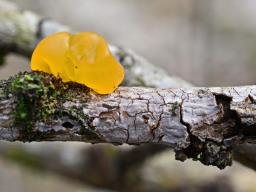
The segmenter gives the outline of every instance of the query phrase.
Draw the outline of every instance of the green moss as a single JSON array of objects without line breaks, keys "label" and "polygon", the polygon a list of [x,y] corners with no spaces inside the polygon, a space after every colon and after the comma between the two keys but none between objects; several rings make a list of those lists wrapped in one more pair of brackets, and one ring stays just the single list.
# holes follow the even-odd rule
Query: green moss
[{"label": "green moss", "polygon": [[[24,72],[26,73],[21,73],[13,77],[6,81],[6,85],[0,89],[4,90],[4,95],[7,99],[14,98],[15,105],[14,114],[14,125],[19,128],[20,134],[20,140],[27,141],[37,141],[52,137],[56,134],[54,129],[41,130],[35,129],[37,123],[42,122],[50,126],[53,122],[62,123],[63,127],[68,129],[74,127],[75,134],[81,135],[81,137],[88,141],[94,142],[103,140],[101,136],[97,133],[92,125],[92,119],[83,113],[83,109],[85,106],[88,99],[89,99],[88,88],[82,85],[75,83],[63,83],[60,79],[48,74],[40,72]],[[67,101],[78,102],[82,101],[80,106],[70,106],[64,107],[63,104],[69,102]],[[55,120],[58,119],[58,122]]]},{"label": "green moss", "polygon": [[26,138],[31,137],[30,139],[34,138],[33,128],[35,121],[46,121],[48,117],[56,111],[58,104],[58,99],[62,94],[64,89],[64,85],[62,83],[58,83],[58,79],[54,78],[53,76],[36,72],[29,73],[25,72],[26,73],[21,73],[9,80],[9,85],[7,91],[7,95],[11,94],[15,97],[16,107],[14,114],[16,127],[17,126],[21,127],[22,135],[26,135]]}]

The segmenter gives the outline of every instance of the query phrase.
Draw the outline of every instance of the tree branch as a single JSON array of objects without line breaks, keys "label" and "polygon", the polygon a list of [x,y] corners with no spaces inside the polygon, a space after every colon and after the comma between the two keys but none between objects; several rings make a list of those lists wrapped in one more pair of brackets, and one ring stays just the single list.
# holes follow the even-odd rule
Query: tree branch
[{"label": "tree branch", "polygon": [[[30,56],[33,49],[36,44],[39,40],[45,36],[55,32],[64,30],[67,31],[72,31],[70,28],[55,21],[48,19],[46,19],[36,14],[29,11],[22,11],[18,9],[16,5],[6,1],[0,0],[0,50],[1,54],[6,54],[10,52],[15,52],[26,56]],[[125,85],[133,86],[136,85],[142,86],[141,85],[152,87],[161,87],[165,88],[172,87],[187,87],[191,85],[180,79],[175,77],[171,77],[164,71],[154,66],[141,57],[129,50],[116,47],[117,46],[110,46],[113,53],[116,57],[126,68],[126,76]],[[255,150],[252,145],[248,154],[242,153],[246,156],[250,157],[252,152],[256,151]],[[247,165],[245,161],[242,162]],[[236,157],[239,155],[235,155],[235,159]],[[237,149],[235,153],[238,151]],[[250,165],[253,163],[249,163]]]},{"label": "tree branch", "polygon": [[256,134],[255,123],[255,108],[254,99],[256,95],[256,86],[222,88],[159,89],[147,88],[129,88],[121,87],[110,95],[96,95],[87,88],[76,84],[64,84],[59,80],[50,75],[33,72],[19,75],[1,83],[0,91],[1,95],[0,107],[1,111],[0,128],[0,136],[2,140],[15,141],[79,141],[95,143],[133,144],[137,145],[145,143],[162,144],[169,146],[177,151],[177,158],[182,160],[190,156],[206,164],[211,164],[223,168],[231,163],[230,149],[236,144],[248,141],[254,141]]}]

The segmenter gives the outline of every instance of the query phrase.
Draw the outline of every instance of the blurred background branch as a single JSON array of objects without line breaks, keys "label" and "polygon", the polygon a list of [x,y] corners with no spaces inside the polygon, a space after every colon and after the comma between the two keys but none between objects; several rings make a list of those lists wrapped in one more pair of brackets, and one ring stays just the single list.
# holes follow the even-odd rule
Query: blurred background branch
[{"label": "blurred background branch", "polygon": [[[240,20],[234,19],[237,26],[232,25],[233,18],[225,16],[227,12],[234,12],[238,3],[230,1],[225,2],[219,1],[213,2],[193,0],[189,2],[181,1],[163,1],[155,3],[146,3],[151,10],[158,10],[158,17],[157,26],[153,24],[154,18],[149,14],[150,22],[144,21],[135,28],[127,23],[121,25],[121,27],[116,28],[116,21],[108,21],[114,28],[110,27],[111,32],[116,31],[115,37],[125,36],[119,43],[134,48],[145,55],[158,66],[151,64],[140,56],[125,48],[111,46],[111,50],[126,67],[127,71],[127,78],[125,82],[127,86],[137,85],[156,87],[181,87],[191,85],[177,78],[170,77],[167,72],[163,71],[159,66],[165,66],[164,63],[168,63],[168,67],[173,74],[178,74],[199,85],[211,85],[215,84],[230,85],[249,84],[254,82],[254,67],[249,64],[254,62],[255,44],[256,36],[246,26],[245,17]],[[31,154],[36,159],[45,163],[42,167],[61,173],[65,170],[68,174],[73,172],[77,179],[83,181],[87,181],[106,187],[112,185],[115,180],[113,172],[117,172],[113,162],[117,162],[119,152],[111,146],[104,146],[90,147],[77,144],[77,150],[68,150],[68,145],[57,145],[55,152],[53,146],[48,147],[44,145],[14,145],[6,144],[0,146],[5,151],[13,151],[14,155],[6,155],[11,158],[19,155],[19,151]],[[33,48],[40,38],[48,34],[61,30],[70,31],[70,28],[52,20],[37,15],[31,12],[21,12],[16,5],[6,1],[0,1],[0,15],[4,14],[7,10],[19,16],[13,19],[11,13],[8,22],[4,15],[4,22],[0,21],[0,29],[5,29],[9,27],[10,31],[5,31],[4,38],[0,34],[1,56],[11,51],[29,57]],[[59,1],[53,2],[47,1],[48,7],[38,1],[38,9],[55,18],[61,18],[55,15],[57,6],[62,4],[63,12],[70,13],[65,9],[64,5],[70,10],[74,9],[77,11],[71,11],[75,16],[75,21],[66,14],[64,21],[71,24],[73,28],[80,30],[88,29],[101,30],[96,26],[105,26],[106,20],[102,23],[89,15],[87,22],[77,20],[84,17],[80,15],[86,6],[90,15],[90,6],[97,5],[98,1],[87,3],[80,12],[74,8],[74,1]],[[149,161],[153,154],[162,152],[164,148],[153,149],[149,146],[138,148],[129,148],[125,146],[120,150],[128,154],[132,154],[134,149],[134,157],[136,157],[139,150],[146,155],[138,161],[134,158],[134,167],[140,167],[137,162],[143,163]],[[120,167],[125,167],[121,174],[126,175],[127,183],[143,181],[134,175],[140,175],[141,169],[132,169],[132,157],[129,163],[120,161]],[[130,2],[123,7],[118,3],[118,15],[125,11],[138,8],[144,13],[144,1],[134,3],[134,8]],[[255,164],[251,154],[256,151],[254,146],[247,153],[248,159],[238,160],[249,166]],[[154,40],[147,46],[142,45],[149,40],[153,35],[143,32],[144,28],[151,30],[156,34]],[[180,19],[165,20],[162,15],[171,13],[178,15]],[[101,176],[104,162],[109,165],[103,180]],[[110,9],[113,4],[106,2],[103,7]],[[106,154],[105,158],[97,156],[99,151]],[[45,153],[37,154],[43,147],[47,148]],[[3,70],[2,77],[6,77],[10,73]],[[52,164],[58,164],[60,169],[54,170]],[[19,68],[12,63],[13,68],[12,73]],[[87,173],[88,169],[92,170],[94,177]],[[80,158],[72,158],[70,153]],[[132,180],[130,169],[134,171]],[[23,7],[23,1],[17,1]],[[28,35],[18,36],[24,32]],[[88,158],[92,163],[87,165]],[[86,165],[80,168],[81,162]],[[164,31],[168,31],[168,36],[165,35]],[[239,153],[236,154],[235,158],[239,158]],[[128,33],[131,38],[126,38]],[[46,29],[40,31],[40,27]],[[102,34],[108,36],[108,32]],[[232,24],[226,25],[227,21]],[[160,8],[157,3],[162,4]],[[131,18],[132,23],[136,21]],[[170,26],[171,31],[166,27]],[[46,161],[41,161],[44,157]]]}]

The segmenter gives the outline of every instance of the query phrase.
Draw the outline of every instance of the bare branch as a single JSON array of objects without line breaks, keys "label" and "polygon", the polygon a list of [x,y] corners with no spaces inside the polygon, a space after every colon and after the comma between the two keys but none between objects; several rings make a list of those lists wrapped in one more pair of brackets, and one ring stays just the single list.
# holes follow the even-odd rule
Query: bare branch
[{"label": "bare branch", "polygon": [[[34,47],[39,40],[45,36],[58,31],[72,31],[70,28],[55,21],[54,20],[46,19],[32,12],[19,10],[16,5],[6,1],[1,0],[0,3],[0,50],[1,54],[6,54],[9,52],[15,52],[29,57]],[[143,58],[132,51],[114,46],[110,46],[113,53],[126,68],[126,76],[125,85],[132,86],[137,86],[160,87],[164,88],[173,87],[188,87],[190,84],[176,77],[171,77],[164,71],[154,66]],[[243,155],[249,158],[255,150],[252,145],[248,154],[243,152]],[[239,148],[243,148],[242,145],[237,147],[238,148],[235,152],[239,151]],[[235,158],[239,156],[235,154]],[[246,164],[246,161],[241,162]]]},{"label": "bare branch", "polygon": [[32,72],[19,75],[7,81],[3,81],[1,85],[1,103],[0,136],[2,140],[15,141],[79,141],[96,143],[133,144],[139,145],[144,143],[163,144],[176,149],[178,159],[190,157],[197,158],[205,164],[212,164],[222,168],[231,163],[230,149],[236,144],[248,141],[253,142],[256,136],[255,121],[255,108],[254,99],[256,95],[256,86],[222,88],[185,88],[175,89],[129,88],[121,87],[112,94],[103,96],[92,93],[88,88],[74,84],[65,84],[50,75]]}]

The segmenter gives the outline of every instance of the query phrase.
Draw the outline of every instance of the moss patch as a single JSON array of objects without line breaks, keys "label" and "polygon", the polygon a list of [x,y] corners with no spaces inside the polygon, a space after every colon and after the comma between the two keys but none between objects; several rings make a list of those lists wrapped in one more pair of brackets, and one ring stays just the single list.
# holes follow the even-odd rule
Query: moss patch
[{"label": "moss patch", "polygon": [[27,139],[33,139],[34,135],[33,130],[34,123],[37,121],[46,121],[48,117],[56,111],[58,104],[58,99],[63,93],[65,88],[63,83],[58,79],[52,76],[52,75],[35,72],[30,73],[24,72],[26,73],[21,73],[9,79],[9,83],[7,91],[7,95],[15,96],[16,108],[14,113],[15,121],[15,125],[21,128],[22,134],[20,135],[25,135]]},{"label": "moss patch", "polygon": [[[4,90],[0,94],[0,98],[10,100],[14,100],[14,107],[13,111],[14,121],[14,127],[18,127],[20,135],[18,139],[22,141],[38,141],[52,138],[56,136],[56,134],[65,134],[76,135],[80,135],[82,140],[94,142],[103,141],[103,137],[99,135],[92,124],[93,118],[90,117],[83,113],[83,109],[86,108],[87,102],[91,98],[89,93],[90,89],[82,85],[75,83],[63,83],[61,79],[57,78],[52,75],[40,72],[25,72],[19,74],[0,84],[0,90]],[[72,105],[76,103],[79,105]],[[69,107],[69,101],[71,104]]]}]

